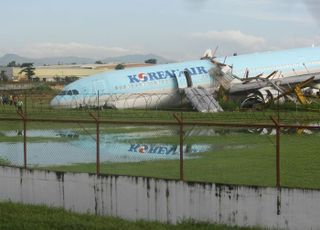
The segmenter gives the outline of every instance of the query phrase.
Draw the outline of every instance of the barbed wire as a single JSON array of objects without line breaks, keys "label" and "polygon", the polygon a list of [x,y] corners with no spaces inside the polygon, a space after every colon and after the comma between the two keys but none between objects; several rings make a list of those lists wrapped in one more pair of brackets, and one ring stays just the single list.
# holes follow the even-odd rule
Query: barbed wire
[{"label": "barbed wire", "polygon": [[[178,92],[157,94],[156,93],[138,94],[107,94],[103,95],[95,94],[87,94],[80,98],[75,95],[68,96],[68,104],[65,106],[58,106],[67,101],[63,98],[55,98],[56,95],[44,93],[28,93],[24,92],[16,95],[16,99],[9,99],[11,95],[7,95],[7,99],[3,100],[3,93],[0,102],[0,116],[8,116],[9,114],[16,117],[17,105],[17,101],[22,101],[23,105],[22,109],[30,116],[41,117],[88,117],[88,112],[94,112],[103,118],[125,119],[127,117],[131,117],[131,119],[172,119],[172,112],[176,112],[180,113],[182,119],[193,120],[208,120],[238,122],[257,122],[270,121],[270,116],[277,117],[283,122],[296,124],[315,123],[319,123],[320,117],[320,108],[319,104],[314,104],[309,106],[301,105],[294,105],[291,103],[279,106],[272,106],[260,110],[248,109],[241,109],[238,102],[225,102],[221,101],[220,105],[224,108],[224,112],[198,112],[191,103],[193,99],[187,98]],[[210,111],[212,105],[217,103],[209,97],[205,106],[205,110]],[[56,100],[56,106],[52,106],[52,100]],[[197,98],[204,95],[199,94],[193,94]]]}]

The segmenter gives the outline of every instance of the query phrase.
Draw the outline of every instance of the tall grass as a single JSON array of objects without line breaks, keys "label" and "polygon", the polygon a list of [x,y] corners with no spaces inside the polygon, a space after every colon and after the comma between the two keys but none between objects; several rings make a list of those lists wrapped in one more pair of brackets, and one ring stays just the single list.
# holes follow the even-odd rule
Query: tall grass
[{"label": "tall grass", "polygon": [[172,230],[170,229],[183,230],[187,229],[194,230],[205,230],[209,229],[224,230],[230,230],[261,229],[259,228],[251,228],[229,227],[225,225],[220,225],[205,223],[199,223],[192,221],[185,221],[176,225],[162,224],[158,222],[136,221],[128,221],[113,217],[106,217],[87,214],[78,214],[67,211],[60,208],[49,208],[45,206],[39,206],[18,204],[9,202],[0,202],[0,229],[7,230],[70,230],[74,229],[79,230],[104,230],[108,229],[121,230],[150,230],[148,229],[157,230]]}]

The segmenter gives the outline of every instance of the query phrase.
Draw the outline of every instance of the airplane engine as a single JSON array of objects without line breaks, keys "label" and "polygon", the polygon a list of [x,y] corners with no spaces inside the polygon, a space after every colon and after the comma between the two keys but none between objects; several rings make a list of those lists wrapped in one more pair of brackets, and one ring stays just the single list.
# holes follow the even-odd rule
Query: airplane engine
[{"label": "airplane engine", "polygon": [[313,84],[312,87],[312,88],[320,90],[320,83],[315,83],[317,84]]},{"label": "airplane engine", "polygon": [[[244,99],[240,105],[241,108],[258,108],[259,105],[266,104],[276,99],[280,93],[275,89],[270,87],[264,87],[252,93],[248,94],[246,98]],[[285,102],[285,98],[283,97],[281,97],[277,100],[279,100],[280,104],[283,104]]]},{"label": "airplane engine", "polygon": [[308,87],[303,90],[304,95],[309,96],[315,97],[319,97],[320,95],[320,90],[318,88],[314,88]]}]

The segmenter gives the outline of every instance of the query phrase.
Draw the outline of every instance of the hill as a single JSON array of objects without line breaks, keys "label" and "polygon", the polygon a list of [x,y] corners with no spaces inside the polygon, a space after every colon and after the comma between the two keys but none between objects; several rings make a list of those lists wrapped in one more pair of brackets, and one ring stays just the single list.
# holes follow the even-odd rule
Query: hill
[{"label": "hill", "polygon": [[102,60],[104,63],[108,63],[112,62],[117,63],[144,63],[145,60],[152,59],[152,58],[157,59],[157,63],[159,64],[163,64],[175,62],[172,60],[170,60],[157,55],[151,54],[136,54],[134,55],[128,55],[116,57],[109,57]]},{"label": "hill", "polygon": [[[58,57],[36,58],[23,57],[15,54],[6,54],[2,57],[0,57],[0,66],[6,66],[9,62],[14,61],[18,64],[29,62],[34,63],[35,66],[49,65],[66,64],[91,64],[98,60],[90,58],[78,57],[70,56]],[[145,60],[153,58],[157,59],[158,63],[160,64],[173,62],[174,61],[156,55],[150,54],[143,55],[139,54],[137,55],[129,55],[114,57],[108,57],[101,60],[102,62],[107,63],[144,63]]]}]

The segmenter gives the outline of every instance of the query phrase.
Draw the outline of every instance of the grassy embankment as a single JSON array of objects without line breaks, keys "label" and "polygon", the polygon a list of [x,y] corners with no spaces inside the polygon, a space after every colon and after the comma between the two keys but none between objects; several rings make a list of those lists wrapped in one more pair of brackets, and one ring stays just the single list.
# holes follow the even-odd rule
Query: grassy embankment
[{"label": "grassy embankment", "polygon": [[105,217],[86,214],[77,214],[66,211],[60,208],[49,208],[45,206],[38,206],[17,204],[8,202],[0,202],[0,229],[21,230],[21,229],[28,230],[36,230],[40,229],[55,230],[60,230],[67,229],[65,230],[75,229],[79,230],[84,229],[88,230],[89,229],[101,230],[106,229],[133,230],[137,229],[141,230],[146,229],[162,230],[169,229],[175,229],[179,230],[190,229],[190,230],[195,229],[199,230],[203,229],[232,230],[248,229],[257,230],[263,228],[249,228],[231,227],[223,225],[210,224],[206,223],[199,223],[188,221],[183,222],[176,225],[163,224],[156,222],[138,221],[132,222],[112,217]]}]

